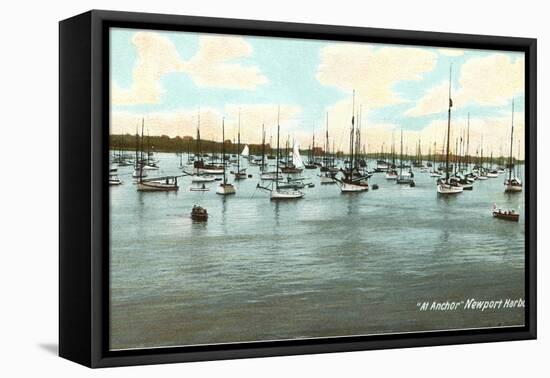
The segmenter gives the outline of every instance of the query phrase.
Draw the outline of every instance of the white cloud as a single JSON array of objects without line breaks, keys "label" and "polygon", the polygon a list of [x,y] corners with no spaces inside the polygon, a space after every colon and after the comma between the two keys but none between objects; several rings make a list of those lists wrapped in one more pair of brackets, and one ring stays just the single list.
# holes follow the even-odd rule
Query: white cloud
[{"label": "white cloud", "polygon": [[446,56],[457,57],[455,56],[460,56],[464,55],[465,51],[463,49],[457,48],[439,48],[438,50],[439,54]]},{"label": "white cloud", "polygon": [[163,91],[159,81],[163,75],[173,72],[181,71],[182,67],[182,62],[173,44],[168,38],[157,33],[145,32],[138,32],[134,36],[132,41],[136,49],[138,59],[133,71],[133,79],[130,88],[120,88],[116,82],[112,82],[111,102],[116,105],[126,105],[143,103],[146,104],[154,104],[159,103]]},{"label": "white cloud", "polygon": [[198,52],[188,61],[184,63],[182,71],[189,74],[197,86],[202,87],[215,87],[239,89],[253,90],[258,86],[268,82],[267,78],[261,73],[260,69],[254,66],[244,66],[238,63],[233,63],[230,61],[249,56],[252,52],[252,46],[243,39],[239,37],[215,36],[204,36],[200,38],[200,44]]},{"label": "white cloud", "polygon": [[267,79],[256,66],[246,66],[232,61],[249,56],[252,52],[252,48],[242,37],[226,36],[204,36],[200,37],[199,47],[195,55],[187,61],[180,57],[175,46],[169,38],[161,34],[153,32],[137,32],[134,36],[132,41],[138,55],[138,59],[133,71],[132,83],[129,88],[121,88],[114,80],[112,84],[111,101],[114,105],[150,104],[159,104],[163,91],[159,81],[165,74],[179,72],[188,74],[197,86],[252,90],[258,86],[267,83]]},{"label": "white cloud", "polygon": [[410,47],[376,47],[372,45],[348,43],[333,43],[323,48],[321,52],[321,61],[318,69],[317,78],[321,84],[335,87],[348,92],[355,88],[358,103],[367,104],[371,109],[405,102],[394,89],[395,84],[402,81],[421,80],[423,74],[432,70],[436,66],[437,54],[426,49]]},{"label": "white cloud", "polygon": [[[349,93],[348,97],[328,107],[329,119],[329,127],[331,131],[331,138],[335,138],[337,148],[346,149],[352,113],[352,99],[351,92],[355,89],[355,113],[361,108],[364,120],[368,119],[368,113],[374,109],[406,102],[393,86],[400,82],[421,80],[424,74],[430,71],[435,67],[437,60],[437,54],[427,49],[411,47],[397,47],[391,46],[377,47],[373,45],[348,43],[334,43],[323,48],[321,52],[321,60],[317,74],[318,81],[322,84],[335,87]],[[388,127],[364,123],[364,128],[367,135],[366,139],[378,139]]]},{"label": "white cloud", "polygon": [[[524,57],[513,58],[508,54],[496,53],[485,57],[471,58],[462,65],[459,74],[459,88],[453,88],[453,106],[457,108],[472,104],[483,106],[502,106],[508,104],[510,99],[523,93],[524,89]],[[409,116],[421,116],[440,113],[446,111],[448,106],[448,84],[442,83],[425,91],[424,96],[419,99],[414,107],[404,113]]]}]

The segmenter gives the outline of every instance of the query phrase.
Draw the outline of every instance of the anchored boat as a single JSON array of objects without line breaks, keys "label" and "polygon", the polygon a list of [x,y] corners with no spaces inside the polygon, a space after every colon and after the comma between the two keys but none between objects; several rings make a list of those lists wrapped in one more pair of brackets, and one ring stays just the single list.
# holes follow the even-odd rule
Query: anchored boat
[{"label": "anchored boat", "polygon": [[[259,182],[256,187],[270,192],[270,199],[275,200],[282,200],[286,199],[290,200],[303,198],[305,194],[299,190],[291,189],[284,189],[279,186],[279,180],[280,179],[276,178],[270,187],[266,186],[261,186]],[[276,165],[276,174],[277,176],[279,171],[280,149],[280,126],[279,122],[280,116],[280,108],[278,109],[277,124],[277,142]]]},{"label": "anchored boat", "polygon": [[234,185],[227,182],[226,171],[225,147],[225,142],[224,123],[224,119],[222,119],[222,167],[223,181],[216,190],[216,194],[224,195],[235,194],[236,192]]},{"label": "anchored boat", "polygon": [[522,183],[520,179],[513,174],[514,163],[513,160],[513,144],[514,122],[514,101],[512,101],[512,118],[511,133],[510,152],[508,168],[509,170],[508,178],[504,182],[505,192],[522,192]]},{"label": "anchored boat", "polygon": [[449,97],[448,118],[448,122],[446,144],[446,150],[445,173],[445,179],[439,178],[437,182],[437,193],[445,195],[458,194],[463,192],[463,188],[457,180],[451,180],[449,173],[449,154],[450,142],[451,120],[451,110],[453,105],[451,97],[451,86],[452,68],[452,64],[450,69],[449,86]]}]

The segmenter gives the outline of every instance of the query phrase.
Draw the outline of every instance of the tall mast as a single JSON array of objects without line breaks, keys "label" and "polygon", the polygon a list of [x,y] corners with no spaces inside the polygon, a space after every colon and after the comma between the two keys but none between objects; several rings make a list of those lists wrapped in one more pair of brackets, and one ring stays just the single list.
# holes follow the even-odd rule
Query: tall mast
[{"label": "tall mast", "polygon": [[452,69],[452,63],[450,67],[449,82],[449,98],[448,117],[447,138],[446,159],[446,183],[450,182],[449,181],[449,156],[450,140],[450,136],[451,114],[451,109],[453,105],[451,97],[451,91]]},{"label": "tall mast", "polygon": [[199,155],[199,160],[201,161],[203,160],[202,155],[201,147],[200,130],[200,109],[199,107],[198,114],[197,135],[197,149],[196,153],[200,154]]},{"label": "tall mast", "polygon": [[237,149],[237,175],[241,174],[240,173],[240,152],[239,154],[240,148],[240,110],[239,108],[238,121],[238,130]]},{"label": "tall mast", "polygon": [[328,122],[328,111],[326,114],[326,126],[325,145],[325,151],[324,159],[325,166],[328,170],[328,150],[330,149],[329,142]]},{"label": "tall mast", "polygon": [[143,170],[143,145],[144,125],[144,118],[142,118],[142,128],[141,132],[140,149],[140,163],[139,168],[140,166],[139,175],[139,182],[142,182]]},{"label": "tall mast", "polygon": [[277,124],[277,148],[276,167],[276,172],[275,176],[276,190],[278,190],[279,166],[279,158],[280,138],[280,106],[278,107]]},{"label": "tall mast", "polygon": [[350,139],[350,174],[353,169],[354,157],[354,130],[355,112],[354,108],[355,96],[355,90],[353,90],[352,107],[352,118],[351,122]]},{"label": "tall mast", "polygon": [[151,164],[150,163],[150,157],[149,159],[150,153],[150,136],[149,131],[148,129],[147,146],[147,165]]},{"label": "tall mast", "polygon": [[403,160],[403,129],[401,129],[400,147],[400,177],[402,176]]},{"label": "tall mast", "polygon": [[470,137],[469,139],[470,133],[470,113],[468,113],[467,133],[466,150],[466,168],[468,171],[470,162],[469,157],[469,145]]},{"label": "tall mast", "polygon": [[314,130],[313,135],[312,145],[311,158],[312,162],[310,163],[314,163],[315,161],[315,152],[314,154],[315,148],[315,132]]},{"label": "tall mast", "polygon": [[223,175],[223,184],[226,185],[226,172],[225,149],[225,143],[224,124],[224,116],[222,119],[222,155]]},{"label": "tall mast", "polygon": [[511,130],[511,136],[510,149],[509,168],[509,179],[510,181],[512,177],[512,173],[513,151],[513,142],[514,122],[514,99],[512,102],[512,111]]},{"label": "tall mast", "polygon": [[262,161],[261,170],[263,171],[265,168],[265,135],[266,137],[265,130],[265,126],[262,122]]},{"label": "tall mast", "polygon": [[138,169],[139,169],[138,163],[139,164],[140,164],[138,152],[139,148],[139,137],[138,124],[136,124],[136,128],[135,151],[135,168]]},{"label": "tall mast", "polygon": [[455,174],[457,172],[458,162],[458,138],[455,138],[455,157],[454,170]]}]

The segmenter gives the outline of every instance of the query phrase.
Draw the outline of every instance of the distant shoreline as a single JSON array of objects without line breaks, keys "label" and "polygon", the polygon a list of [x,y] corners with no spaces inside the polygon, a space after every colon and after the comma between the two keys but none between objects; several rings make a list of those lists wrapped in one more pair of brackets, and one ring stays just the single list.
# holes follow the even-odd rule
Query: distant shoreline
[{"label": "distant shoreline", "polygon": [[[176,137],[164,136],[143,136],[143,148],[146,152],[148,144],[151,152],[180,153],[185,153],[189,152],[195,154],[199,152],[196,140],[192,136]],[[118,151],[135,152],[136,148],[136,135],[126,134],[110,134],[109,141],[109,147],[111,151]],[[240,142],[240,151],[237,151],[239,145],[230,140],[225,140],[225,147],[226,154],[234,154],[241,153],[245,145],[249,145],[250,155],[262,155],[262,145]],[[214,154],[222,152],[222,143],[214,141],[206,140],[201,140],[201,152],[204,153]],[[391,153],[377,151],[367,153],[365,156],[370,159],[391,159]],[[501,156],[492,158],[493,164],[505,166],[508,161],[508,157],[504,156]],[[265,154],[275,154],[275,148],[271,148],[268,142],[265,146]],[[320,158],[325,154],[321,147],[315,147],[315,156]],[[435,157],[423,153],[420,158],[424,161],[433,161]],[[470,155],[468,159],[470,163],[474,164],[479,162],[479,157]],[[412,160],[416,159],[417,155],[403,155],[403,160]],[[436,154],[435,161],[440,162],[444,161],[444,154]],[[300,149],[301,155],[306,155],[310,152],[309,148],[305,149]],[[336,153],[337,157],[341,158],[349,155],[340,151]],[[491,162],[491,157],[483,156],[483,164]],[[283,156],[287,152],[284,144],[281,148]],[[524,164],[524,160],[513,160],[520,164]],[[395,160],[399,160],[398,153]],[[462,155],[461,159],[466,158]]]}]

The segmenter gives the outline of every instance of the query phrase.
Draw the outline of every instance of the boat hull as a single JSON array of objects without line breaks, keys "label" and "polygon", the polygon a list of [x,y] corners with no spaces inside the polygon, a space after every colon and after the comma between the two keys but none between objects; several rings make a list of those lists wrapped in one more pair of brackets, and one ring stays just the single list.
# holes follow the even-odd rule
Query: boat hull
[{"label": "boat hull", "polygon": [[137,186],[137,190],[140,191],[146,192],[163,191],[176,191],[180,188],[175,184],[169,183],[169,184],[158,182],[150,181],[152,182],[138,182]]},{"label": "boat hull", "polygon": [[439,194],[446,195],[450,195],[459,194],[463,192],[463,187],[459,186],[454,186],[443,184],[438,184],[437,187],[437,191]]},{"label": "boat hull", "polygon": [[521,192],[522,190],[522,186],[511,185],[505,184],[505,192]]},{"label": "boat hull", "polygon": [[211,168],[198,168],[198,172],[200,173],[211,174],[219,175],[223,174],[223,169]]},{"label": "boat hull", "polygon": [[360,185],[343,182],[341,183],[340,184],[340,188],[342,193],[357,192],[369,191],[368,190],[368,185]]},{"label": "boat hull", "polygon": [[305,194],[303,192],[296,190],[272,190],[270,194],[270,199],[273,200],[283,200],[298,199],[303,198]]},{"label": "boat hull", "polygon": [[220,184],[216,190],[216,194],[225,195],[235,194],[237,192],[236,191],[235,187],[231,184]]},{"label": "boat hull", "polygon": [[518,222],[519,220],[519,213],[505,213],[494,211],[493,213],[493,217],[509,221]]},{"label": "boat hull", "polygon": [[193,175],[191,181],[194,183],[208,182],[212,182],[215,181],[215,178],[216,177],[207,175],[203,176],[199,176]]}]

